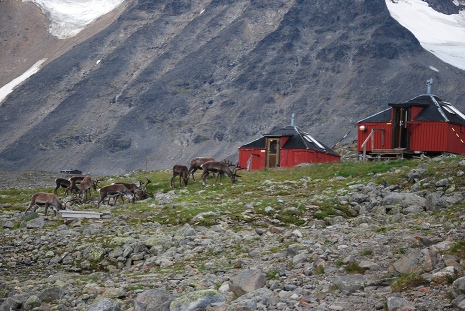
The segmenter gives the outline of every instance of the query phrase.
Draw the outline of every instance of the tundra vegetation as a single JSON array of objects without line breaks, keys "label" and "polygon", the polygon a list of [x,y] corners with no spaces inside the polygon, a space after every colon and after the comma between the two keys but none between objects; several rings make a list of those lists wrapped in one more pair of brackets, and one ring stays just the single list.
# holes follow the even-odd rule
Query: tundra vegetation
[{"label": "tundra vegetation", "polygon": [[[438,186],[437,181],[445,180],[456,189],[465,189],[465,178],[458,171],[465,171],[465,158],[458,156],[444,156],[437,159],[422,158],[402,161],[346,162],[326,164],[304,165],[293,168],[282,168],[254,171],[243,170],[236,182],[213,185],[213,177],[209,177],[211,187],[205,188],[200,180],[190,182],[186,187],[170,188],[172,170],[148,171],[134,171],[128,174],[113,176],[101,176],[100,188],[116,182],[131,182],[148,179],[152,181],[147,186],[147,199],[110,205],[102,204],[97,208],[98,192],[93,191],[86,203],[69,206],[72,210],[95,211],[109,211],[112,218],[102,224],[107,227],[116,222],[123,222],[136,229],[117,235],[114,231],[108,236],[101,234],[83,235],[79,242],[97,243],[101,250],[122,246],[133,238],[130,234],[139,235],[138,231],[156,224],[170,230],[179,230],[186,225],[209,228],[221,224],[227,224],[230,232],[238,232],[251,227],[262,233],[279,234],[299,228],[311,228],[316,222],[330,226],[337,217],[349,221],[360,216],[353,201],[339,199],[360,185],[372,185],[376,187],[395,187],[397,192],[427,191],[434,193],[451,191],[449,187]],[[135,270],[131,272],[140,275],[158,273],[161,279],[191,268],[201,272],[208,271],[216,257],[231,256],[222,264],[228,272],[229,266],[240,267],[242,258],[254,250],[254,239],[232,239],[227,251],[208,249],[195,255],[195,260],[180,260],[168,266]],[[366,229],[366,235],[360,239],[369,241],[373,235],[390,234],[402,226],[401,231],[405,236],[414,236],[419,233],[426,235],[435,235],[435,226],[426,227],[424,218],[441,220],[438,225],[444,226],[441,232],[448,232],[462,224],[464,203],[457,203],[446,207],[411,215],[413,225],[404,226],[397,222],[369,225]],[[335,268],[346,275],[365,275],[370,268],[363,261],[374,261],[381,251],[376,248],[361,245],[355,255],[359,259],[339,257],[327,258],[327,265],[315,265],[311,273],[317,278],[323,278]],[[24,213],[32,194],[39,192],[53,192],[55,185],[53,179],[48,187],[23,187],[16,185],[0,190],[3,214]],[[392,292],[414,290],[419,286],[435,286],[433,282],[407,272],[389,274],[386,279],[397,278],[392,283]],[[279,244],[263,245],[263,256],[291,252],[297,240],[283,238]],[[465,262],[465,244],[461,241],[456,241],[450,249],[441,251],[442,255],[454,255],[459,263]],[[389,245],[393,260],[398,260],[419,246],[403,244]],[[276,262],[269,264],[266,277],[269,281],[276,280],[285,270],[292,270],[297,263],[290,263],[285,267],[276,268]],[[90,260],[86,271],[95,272],[106,271],[100,263],[102,256],[97,249],[93,253],[96,261]],[[125,290],[141,291],[151,289],[150,283],[144,283],[141,276]],[[62,219],[57,216],[47,219],[43,228],[53,230],[64,225]],[[325,249],[331,248],[337,242],[331,235],[317,241]],[[449,286],[455,279],[463,276],[461,266],[458,273],[447,277],[447,281],[440,286]],[[423,174],[415,178],[422,183],[409,181],[411,172],[421,167]],[[0,231],[21,229],[22,219],[7,229],[0,227]],[[1,236],[0,244],[11,244],[11,237]],[[333,284],[329,292],[339,292],[341,285]],[[92,220],[83,220],[81,224],[90,224]],[[7,261],[4,257],[0,263],[7,266]],[[84,272],[81,278],[90,278],[92,274],[87,276]],[[307,241],[318,238],[306,236]],[[334,268],[328,265],[332,259]],[[443,289],[450,293],[452,289]],[[63,192],[58,196],[63,199]]]},{"label": "tundra vegetation", "polygon": [[[455,176],[457,158],[453,157],[439,162],[421,162],[421,160],[371,162],[327,163],[301,166],[293,168],[282,168],[254,171],[241,170],[241,176],[235,184],[228,183],[213,185],[214,176],[210,176],[211,184],[209,188],[205,188],[200,181],[190,182],[187,187],[172,190],[170,183],[172,176],[171,169],[155,171],[134,171],[129,174],[100,177],[105,179],[97,187],[103,187],[115,182],[131,182],[148,179],[152,181],[147,187],[147,192],[150,199],[112,207],[111,212],[116,216],[122,214],[127,215],[130,220],[139,223],[155,221],[164,224],[174,224],[191,223],[193,218],[200,213],[215,212],[210,215],[206,214],[196,224],[212,225],[223,219],[230,219],[236,221],[251,222],[271,216],[278,219],[280,223],[287,225],[293,224],[300,225],[312,220],[341,215],[348,217],[356,216],[349,213],[350,203],[342,204],[335,199],[336,194],[347,192],[351,184],[367,183],[382,184],[384,180],[390,185],[396,184],[403,188],[410,188],[413,184],[406,181],[406,173],[420,165],[426,165],[428,176],[452,176],[451,183],[455,184],[457,188],[465,185],[463,178]],[[39,192],[53,192],[55,185],[50,183],[50,187],[43,187],[23,189],[14,186],[9,189],[0,189],[4,211],[25,210],[32,194]],[[87,203],[73,206],[72,210],[88,210],[97,211],[98,192],[93,190]],[[172,194],[168,204],[155,198],[164,194]],[[431,184],[431,190],[435,186]],[[59,195],[60,200],[64,197]]]}]

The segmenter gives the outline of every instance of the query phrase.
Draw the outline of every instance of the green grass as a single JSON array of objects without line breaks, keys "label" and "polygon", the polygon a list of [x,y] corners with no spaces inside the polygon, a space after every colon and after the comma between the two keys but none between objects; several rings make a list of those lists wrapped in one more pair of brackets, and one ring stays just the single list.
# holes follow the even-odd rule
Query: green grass
[{"label": "green grass", "polygon": [[354,274],[364,274],[367,269],[368,268],[365,268],[361,267],[358,263],[354,262],[349,262],[344,268],[344,269],[347,273]]},{"label": "green grass", "polygon": [[277,268],[275,267],[271,267],[268,271],[266,275],[267,280],[278,280],[279,278],[279,272]]},{"label": "green grass", "polygon": [[360,255],[363,256],[368,256],[373,254],[373,251],[369,249],[365,249],[361,251]]},{"label": "green grass", "polygon": [[[157,199],[121,204],[119,200],[115,207],[102,206],[98,209],[95,203],[73,205],[73,209],[97,211],[108,210],[117,217],[122,214],[127,215],[128,222],[136,223],[153,222],[175,225],[187,223],[209,226],[224,221],[243,223],[260,223],[265,219],[274,218],[282,225],[303,225],[312,220],[341,215],[348,218],[353,216],[349,213],[350,203],[342,204],[337,199],[340,193],[350,192],[349,186],[355,184],[366,184],[370,182],[381,184],[384,180],[390,185],[396,184],[403,188],[412,187],[406,182],[408,172],[420,166],[428,167],[425,178],[432,174],[436,179],[451,175],[456,188],[465,187],[464,179],[454,177],[458,164],[462,157],[452,157],[439,161],[423,161],[416,159],[405,161],[327,163],[291,168],[266,169],[257,171],[241,171],[239,181],[232,185],[228,178],[223,178],[223,185],[213,185],[214,178],[210,177],[207,181],[209,187],[205,188],[200,181],[200,172],[196,173],[197,181],[190,180],[187,187],[170,188],[171,170],[151,171],[135,171],[129,174],[113,176],[101,176],[100,187],[115,181],[133,182],[151,180],[147,187],[149,197]],[[53,191],[53,184],[50,188],[40,189],[16,189],[0,190],[0,196],[3,210],[7,212],[24,211],[33,193],[40,191]],[[457,218],[460,209],[449,208],[437,212],[452,219]],[[380,227],[375,231],[381,233],[391,229],[385,227]],[[93,191],[93,199],[97,199],[97,193]],[[63,198],[63,192],[58,197]]]},{"label": "green grass", "polygon": [[323,265],[319,265],[319,266],[314,267],[314,274],[319,275],[321,275],[325,273],[325,270]]},{"label": "green grass", "polygon": [[403,274],[398,277],[391,285],[391,290],[395,292],[400,292],[404,290],[409,289],[420,286],[429,283],[424,279],[425,278],[417,273],[411,272],[409,273]]}]

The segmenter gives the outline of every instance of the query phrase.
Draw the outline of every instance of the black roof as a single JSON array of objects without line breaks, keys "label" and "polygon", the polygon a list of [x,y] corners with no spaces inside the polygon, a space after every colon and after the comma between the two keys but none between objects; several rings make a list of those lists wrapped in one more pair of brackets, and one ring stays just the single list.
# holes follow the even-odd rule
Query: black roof
[{"label": "black roof", "polygon": [[[451,104],[442,100],[437,96],[429,94],[424,94],[402,103],[391,103],[388,105],[394,108],[418,106],[424,107],[414,119],[414,121],[440,121],[449,122],[457,124],[465,125],[465,114],[464,114]],[[389,122],[391,118],[391,108],[388,109],[359,121],[360,122]]]},{"label": "black roof", "polygon": [[267,137],[271,138],[276,137],[289,137],[285,144],[283,145],[281,149],[300,149],[313,150],[337,156],[341,156],[329,147],[322,143],[318,141],[307,133],[302,130],[296,126],[290,125],[275,131],[268,134],[264,134],[264,136],[246,144],[239,148],[250,148],[265,149],[265,142]]},{"label": "black roof", "polygon": [[361,120],[357,122],[387,122],[391,121],[391,108],[387,108],[387,109]]}]

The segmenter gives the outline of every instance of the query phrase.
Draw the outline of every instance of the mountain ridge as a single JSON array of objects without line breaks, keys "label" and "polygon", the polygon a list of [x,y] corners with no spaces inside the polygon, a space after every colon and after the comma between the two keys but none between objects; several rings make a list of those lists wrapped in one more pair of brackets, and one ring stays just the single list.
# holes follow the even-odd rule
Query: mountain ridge
[{"label": "mountain ridge", "polygon": [[15,90],[1,105],[0,171],[33,169],[54,170],[73,167],[98,174],[127,172],[136,169],[164,169],[178,163],[186,163],[193,156],[209,156],[234,159],[241,145],[290,122],[291,113],[295,113],[297,125],[322,142],[332,145],[354,128],[357,121],[386,107],[389,102],[405,101],[426,91],[426,79],[434,78],[433,92],[463,110],[465,95],[460,89],[465,73],[441,61],[423,49],[415,37],[391,18],[384,1],[349,1],[342,4],[336,1],[200,1],[130,1],[114,22],[52,61]]}]

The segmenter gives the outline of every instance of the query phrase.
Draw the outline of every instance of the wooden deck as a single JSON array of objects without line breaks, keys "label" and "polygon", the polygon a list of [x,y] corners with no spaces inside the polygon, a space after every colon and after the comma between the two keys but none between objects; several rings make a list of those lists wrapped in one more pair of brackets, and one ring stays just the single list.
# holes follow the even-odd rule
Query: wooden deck
[{"label": "wooden deck", "polygon": [[374,149],[370,152],[368,152],[369,159],[374,160],[395,159],[404,159],[405,152],[406,154],[405,148],[396,148],[392,149]]}]

